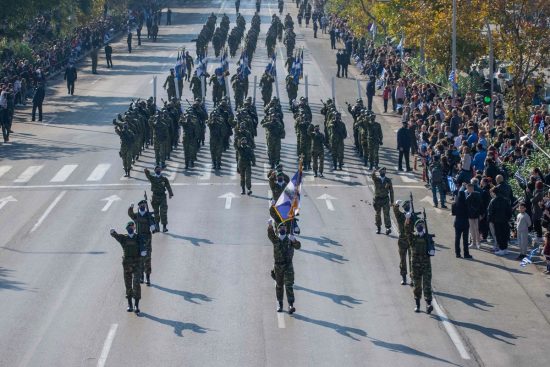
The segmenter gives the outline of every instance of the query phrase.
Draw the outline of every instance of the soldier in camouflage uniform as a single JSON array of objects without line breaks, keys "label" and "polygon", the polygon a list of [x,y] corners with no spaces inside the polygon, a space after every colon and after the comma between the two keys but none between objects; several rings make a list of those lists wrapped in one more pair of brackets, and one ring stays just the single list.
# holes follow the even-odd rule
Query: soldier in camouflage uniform
[{"label": "soldier in camouflage uniform", "polygon": [[135,231],[135,226],[133,222],[129,222],[126,226],[127,234],[118,234],[114,229],[110,229],[110,233],[113,238],[119,242],[122,247],[123,251],[122,263],[124,276],[124,281],[126,292],[126,296],[128,303],[127,311],[130,312],[134,311],[136,314],[140,312],[139,308],[139,304],[141,296],[140,280],[141,270],[141,257],[147,255],[140,237]]},{"label": "soldier in camouflage uniform", "polygon": [[214,109],[210,114],[208,121],[208,125],[210,133],[210,148],[212,163],[214,169],[221,169],[221,160],[223,149],[223,138],[224,126],[225,122],[223,117],[218,109]]},{"label": "soldier in camouflage uniform", "polygon": [[132,147],[134,143],[134,133],[129,129],[128,124],[119,123],[114,118],[113,123],[115,126],[115,132],[119,135],[121,142],[121,148],[119,154],[122,159],[124,171],[125,171],[125,177],[130,177],[130,172],[132,168]]},{"label": "soldier in camouflage uniform", "polygon": [[243,138],[245,139],[252,149],[255,149],[255,146],[251,132],[248,129],[245,122],[241,122],[239,118],[239,114],[238,113],[237,122],[234,130],[234,146],[236,154],[236,161],[239,162],[239,151],[238,147]]},{"label": "soldier in camouflage uniform", "polygon": [[[164,89],[167,89],[168,99],[168,100],[172,100],[172,98],[176,98],[176,90],[175,79],[174,70],[172,67],[170,70],[170,75],[167,77],[165,82],[163,86]],[[167,87],[168,84],[168,89]]]},{"label": "soldier in camouflage uniform", "polygon": [[164,119],[162,112],[158,112],[155,116],[151,117],[150,122],[153,129],[154,135],[154,145],[155,157],[156,165],[160,165],[162,167],[166,167],[166,144],[169,138],[169,128]]},{"label": "soldier in camouflage uniform", "polygon": [[190,167],[194,167],[194,162],[196,155],[197,141],[197,137],[199,130],[198,126],[197,117],[191,113],[186,113],[181,116],[179,123],[182,127],[183,132],[182,137],[182,142],[184,151],[185,169],[187,169]]},{"label": "soldier in camouflage uniform", "polygon": [[369,124],[371,112],[365,109],[363,109],[360,115],[357,120],[358,136],[361,146],[363,161],[365,166],[367,166],[369,161],[369,151],[370,153],[369,144]]},{"label": "soldier in camouflage uniform", "polygon": [[412,239],[412,274],[414,285],[413,292],[416,305],[414,312],[420,312],[420,301],[423,292],[427,305],[426,311],[429,315],[433,311],[432,300],[432,293],[431,280],[432,276],[431,261],[428,252],[428,237],[425,231],[425,223],[422,219],[416,221],[415,226],[416,230]]},{"label": "soldier in camouflage uniform", "polygon": [[192,90],[193,96],[195,100],[202,97],[202,88],[201,79],[197,76],[197,72],[195,71],[191,80],[189,88]]},{"label": "soldier in camouflage uniform", "polygon": [[235,104],[235,108],[236,110],[240,108],[243,104],[244,98],[244,84],[240,77],[239,78],[239,74],[234,74],[231,78],[231,83],[234,95]]},{"label": "soldier in camouflage uniform", "polygon": [[347,136],[347,130],[345,125],[341,119],[341,115],[339,112],[335,112],[333,120],[329,124],[328,128],[330,143],[331,151],[333,162],[333,169],[336,170],[337,169],[342,170],[344,155],[344,140]]},{"label": "soldier in camouflage uniform", "polygon": [[[381,212],[383,209],[384,215],[384,222],[386,229],[386,235],[391,234],[391,220],[389,211],[390,209],[390,203],[394,203],[394,193],[391,180],[386,175],[386,168],[380,168],[382,169],[373,171],[372,176],[372,180],[374,184],[375,191],[374,193],[373,206],[376,212],[375,218],[375,222],[377,229],[377,234],[380,234],[382,221],[381,220]],[[377,176],[376,172],[379,172],[380,177]]]},{"label": "soldier in camouflage uniform", "polygon": [[291,234],[287,234],[288,230],[286,224],[280,224],[276,231],[270,223],[267,231],[268,239],[273,243],[274,257],[274,267],[271,273],[272,277],[276,282],[276,296],[278,304],[277,312],[283,312],[283,301],[284,291],[286,290],[287,299],[289,307],[288,312],[292,315],[296,310],[294,306],[295,300],[293,287],[294,281],[294,274],[293,261],[294,249],[301,249],[301,243]]},{"label": "soldier in camouflage uniform", "polygon": [[146,176],[151,184],[152,198],[151,202],[154,212],[155,218],[159,219],[162,224],[162,232],[168,232],[167,226],[168,222],[167,217],[167,212],[168,208],[166,196],[166,191],[168,191],[170,200],[173,196],[173,193],[168,179],[162,175],[161,166],[156,166],[154,176],[146,167],[144,170]]},{"label": "soldier in camouflage uniform", "polygon": [[[412,275],[411,250],[411,245],[414,232],[414,220],[413,220],[409,201],[405,201],[397,200],[393,206],[393,209],[399,231],[398,245],[398,249],[400,260],[400,273],[402,278],[401,285],[406,285],[407,267],[411,275],[411,286],[413,286]],[[403,207],[404,212],[399,211],[400,206]],[[407,254],[409,260],[407,265]]]},{"label": "soldier in camouflage uniform", "polygon": [[319,125],[315,125],[313,131],[310,131],[309,133],[311,141],[311,156],[313,160],[313,165],[314,177],[318,176],[323,177],[324,161],[324,148],[325,138],[323,134],[321,133]]},{"label": "soldier in camouflage uniform", "polygon": [[347,107],[348,111],[354,119],[353,126],[354,146],[357,151],[359,156],[362,157],[363,155],[362,148],[359,137],[359,133],[358,120],[364,107],[362,99],[358,98],[356,101],[355,105],[351,106],[350,104],[346,102]]},{"label": "soldier in camouflage uniform", "polygon": [[372,170],[373,166],[378,170],[379,158],[379,149],[380,145],[383,145],[383,135],[381,127],[379,123],[375,119],[375,115],[371,114],[370,118],[369,127],[368,138],[369,160],[369,169]]},{"label": "soldier in camouflage uniform", "polygon": [[[136,230],[142,241],[143,249],[148,253],[141,258],[142,262],[142,270],[145,274],[145,278],[147,286],[150,286],[151,263],[152,247],[152,235],[156,230],[156,223],[152,214],[148,210],[146,200],[141,200],[138,204],[138,211],[134,213],[134,204],[131,204],[128,210],[129,217],[133,220],[136,225]],[[140,276],[140,282],[143,283],[144,279],[143,272]]]},{"label": "soldier in camouflage uniform", "polygon": [[245,185],[248,190],[248,195],[252,195],[251,184],[251,167],[255,165],[255,157],[254,152],[251,146],[247,142],[246,138],[242,138],[236,148],[238,151],[238,172],[240,175],[241,195],[245,195]]},{"label": "soldier in camouflage uniform", "polygon": [[278,164],[280,160],[281,144],[281,139],[285,139],[285,132],[284,123],[277,116],[275,112],[273,112],[265,116],[261,124],[265,129],[267,148],[269,162],[272,169]]},{"label": "soldier in camouflage uniform", "polygon": [[259,84],[261,89],[262,99],[264,103],[264,107],[268,104],[271,99],[272,94],[273,90],[273,84],[275,80],[274,77],[267,72],[264,72],[264,73],[261,78]]},{"label": "soldier in camouflage uniform", "polygon": [[323,106],[320,111],[320,112],[324,117],[324,125],[325,145],[330,148],[330,143],[329,139],[330,137],[328,131],[328,127],[333,118],[334,115],[336,111],[333,100],[329,98],[326,103],[321,100],[322,104],[323,102]]},{"label": "soldier in camouflage uniform", "polygon": [[257,110],[254,102],[251,97],[247,97],[243,104],[243,109],[246,113],[246,119],[249,124],[249,127],[253,137],[257,136],[257,131],[258,123],[259,123]]},{"label": "soldier in camouflage uniform", "polygon": [[295,118],[295,130],[297,138],[297,157],[299,158],[303,156],[304,169],[307,170],[311,169],[311,138],[310,134],[313,132],[313,126],[305,113],[299,113]]},{"label": "soldier in camouflage uniform", "polygon": [[295,80],[292,75],[288,74],[286,78],[286,88],[289,101],[289,104],[292,104],[292,100],[293,101],[297,98],[298,88],[298,84]]},{"label": "soldier in camouflage uniform", "polygon": [[284,39],[283,42],[286,47],[287,53],[287,57],[291,57],[293,56],[296,40],[296,35],[291,28],[287,28],[284,35]]},{"label": "soldier in camouflage uniform", "polygon": [[233,113],[231,110],[227,97],[222,99],[218,107],[220,113],[223,118],[224,122],[224,127],[223,131],[224,135],[224,141],[223,139],[224,145],[224,151],[229,149],[230,138],[233,134],[233,129],[235,121]]},{"label": "soldier in camouflage uniform", "polygon": [[209,81],[209,85],[213,85],[212,94],[212,100],[214,104],[215,105],[216,105],[221,101],[224,94],[225,94],[225,90],[224,86],[220,80],[217,75],[212,75]]}]

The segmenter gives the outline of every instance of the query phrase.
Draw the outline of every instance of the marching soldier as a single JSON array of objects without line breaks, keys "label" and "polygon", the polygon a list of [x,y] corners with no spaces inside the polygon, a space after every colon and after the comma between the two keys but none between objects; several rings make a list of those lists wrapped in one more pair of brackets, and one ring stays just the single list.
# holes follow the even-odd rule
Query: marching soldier
[{"label": "marching soldier", "polygon": [[425,231],[425,224],[424,220],[420,219],[415,222],[415,232],[412,241],[412,274],[414,285],[413,292],[416,305],[414,312],[420,312],[420,300],[423,293],[427,306],[426,311],[429,315],[433,311],[432,300],[432,290],[431,283],[432,273],[430,256],[428,253],[429,249],[428,240],[428,236]]},{"label": "marching soldier", "polygon": [[268,104],[271,99],[272,94],[273,90],[273,84],[275,80],[272,75],[265,71],[261,78],[259,84],[261,88],[262,99],[264,103],[264,107]]},{"label": "marching soldier", "polygon": [[142,284],[144,280],[143,273],[145,273],[146,285],[150,286],[151,263],[152,247],[152,235],[156,230],[156,223],[152,214],[148,210],[146,200],[141,200],[138,204],[138,211],[134,213],[134,204],[132,203],[128,209],[128,215],[133,220],[136,225],[136,231],[142,242],[143,249],[147,252],[145,256],[142,256],[142,266],[140,274],[140,281]]},{"label": "marching soldier", "polygon": [[292,100],[293,102],[297,97],[298,88],[298,84],[295,80],[293,76],[290,74],[286,76],[286,85],[287,93],[289,101],[289,104],[292,104]]},{"label": "marching soldier", "polygon": [[223,150],[224,126],[224,120],[220,113],[218,109],[214,109],[211,113],[208,120],[208,125],[210,133],[210,148],[212,163],[214,169],[221,169],[221,159]]},{"label": "marching soldier", "polygon": [[324,159],[324,150],[325,136],[321,133],[319,125],[315,125],[313,132],[310,132],[311,142],[311,156],[313,160],[314,177],[318,177],[318,171],[320,177],[323,177]]},{"label": "marching soldier", "polygon": [[287,300],[289,307],[288,311],[291,315],[296,311],[294,304],[295,300],[293,287],[294,281],[293,257],[295,249],[301,249],[301,243],[291,234],[287,236],[287,228],[286,224],[280,224],[276,232],[272,225],[273,224],[269,224],[268,229],[268,237],[274,246],[274,267],[271,273],[272,278],[276,281],[276,296],[278,304],[277,312],[283,312],[283,302],[284,290],[286,289]]},{"label": "marching soldier", "polygon": [[[408,269],[411,274],[411,281],[410,285],[413,286],[412,275],[411,250],[411,245],[413,240],[414,230],[414,224],[411,211],[410,202],[408,201],[397,200],[393,206],[394,213],[397,223],[399,231],[398,245],[398,249],[400,260],[400,273],[402,278],[401,285],[407,285],[406,275],[407,277],[407,254],[409,259],[408,264]],[[401,206],[403,208],[404,212],[399,211]]]},{"label": "marching soldier", "polygon": [[[394,203],[394,193],[391,180],[386,175],[386,170],[384,167],[380,169],[372,172],[372,178],[375,188],[373,205],[376,212],[375,218],[375,222],[377,229],[377,234],[380,234],[382,221],[381,218],[381,212],[383,209],[384,215],[384,222],[386,229],[386,235],[391,234],[391,221],[389,211],[390,203]],[[379,171],[379,177],[375,174]]]},{"label": "marching soldier", "polygon": [[344,153],[344,140],[347,136],[347,131],[346,127],[344,123],[341,119],[341,114],[336,111],[333,121],[329,123],[328,129],[329,133],[330,145],[332,152],[333,166],[333,170],[342,170],[343,165]]},{"label": "marching soldier", "polygon": [[248,143],[246,138],[242,138],[239,143],[236,147],[238,154],[238,172],[240,175],[241,195],[245,195],[245,185],[248,190],[248,195],[252,195],[251,184],[251,167],[255,165],[255,157],[254,152],[252,148]]},{"label": "marching soldier", "polygon": [[200,78],[197,76],[197,72],[195,71],[192,78],[191,77],[190,85],[189,89],[191,89],[195,100],[202,97],[202,86]]},{"label": "marching soldier", "polygon": [[[146,256],[146,252],[142,244],[140,237],[135,231],[135,222],[129,221],[126,226],[127,234],[118,234],[114,229],[110,229],[110,233],[113,238],[119,242],[122,247],[123,251],[122,263],[123,267],[126,296],[128,303],[127,312],[131,312],[133,311],[137,314],[140,312],[139,307],[139,303],[141,296],[140,278],[141,268],[141,257]],[[133,305],[132,299],[135,301]]]},{"label": "marching soldier", "polygon": [[[170,75],[168,75],[165,82],[163,86],[163,88],[167,90],[168,98],[168,100],[172,101],[172,98],[176,98],[176,88],[174,70],[172,67],[170,70]],[[168,89],[167,87],[168,84]]]},{"label": "marching soldier", "polygon": [[356,101],[355,105],[351,106],[350,104],[346,102],[347,108],[348,108],[348,112],[352,115],[353,119],[353,129],[354,143],[355,147],[358,152],[359,156],[363,157],[361,145],[359,139],[359,133],[358,120],[364,107],[362,99],[358,98]]},{"label": "marching soldier", "polygon": [[371,113],[370,119],[368,135],[369,163],[369,169],[372,170],[373,166],[378,170],[379,158],[379,149],[380,145],[383,145],[383,135],[381,127],[379,123],[375,119],[375,115]]},{"label": "marching soldier", "polygon": [[267,149],[269,162],[272,169],[279,163],[280,159],[281,143],[281,139],[285,139],[285,133],[284,124],[276,117],[275,113],[266,115],[262,123],[263,128],[264,126],[266,137]]},{"label": "marching soldier", "polygon": [[166,191],[168,191],[170,200],[173,196],[173,193],[168,179],[161,174],[161,167],[157,165],[153,176],[147,168],[144,169],[145,174],[151,184],[152,198],[151,203],[153,207],[155,218],[160,218],[163,227],[162,232],[168,232],[167,225],[167,213],[168,207],[166,197]]},{"label": "marching soldier", "polygon": [[366,167],[369,162],[369,140],[370,142],[369,135],[369,123],[371,111],[363,109],[361,115],[357,118],[358,138],[360,143],[361,149],[359,150],[363,153],[359,155],[363,157],[364,167]]}]

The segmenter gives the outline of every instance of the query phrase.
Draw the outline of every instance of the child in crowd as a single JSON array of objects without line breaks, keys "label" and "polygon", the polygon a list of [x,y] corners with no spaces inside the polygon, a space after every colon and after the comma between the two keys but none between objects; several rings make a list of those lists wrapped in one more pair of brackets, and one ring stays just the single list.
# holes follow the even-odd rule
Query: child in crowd
[{"label": "child in crowd", "polygon": [[522,201],[519,205],[519,212],[516,219],[517,240],[520,251],[520,253],[516,260],[521,260],[527,256],[529,235],[529,228],[532,224],[529,214],[526,213],[526,204]]}]

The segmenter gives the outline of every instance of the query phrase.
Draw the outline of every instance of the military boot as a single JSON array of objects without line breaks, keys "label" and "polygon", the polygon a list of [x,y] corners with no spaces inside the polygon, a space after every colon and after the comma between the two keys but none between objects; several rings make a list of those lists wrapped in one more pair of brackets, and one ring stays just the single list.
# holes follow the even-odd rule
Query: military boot
[{"label": "military boot", "polygon": [[411,287],[414,287],[414,282],[411,276],[411,280],[409,284]]},{"label": "military boot", "polygon": [[381,232],[381,227],[379,226],[377,226],[377,232],[375,233],[380,234]]},{"label": "military boot", "polygon": [[162,232],[168,232],[167,225],[165,224],[163,224],[163,227]]},{"label": "military boot", "polygon": [[402,275],[402,278],[401,285],[406,285],[407,283],[406,279],[406,275]]},{"label": "military boot", "polygon": [[292,302],[290,305],[289,303],[289,308],[288,312],[289,314],[293,314],[296,310]]},{"label": "military boot", "polygon": [[278,305],[277,312],[283,312],[283,301],[278,301]]},{"label": "military boot", "polygon": [[132,298],[130,297],[127,298],[128,303],[127,312],[132,312],[133,310]]},{"label": "military boot", "polygon": [[245,195],[246,193],[245,188],[246,187],[242,186],[241,195]]},{"label": "military boot", "polygon": [[339,170],[342,171],[343,164],[341,162],[339,165]]},{"label": "military boot", "polygon": [[362,161],[364,161],[364,166],[367,167],[368,163],[368,161],[366,158]]},{"label": "military boot", "polygon": [[337,162],[335,158],[333,161],[333,170],[336,170],[337,168]]},{"label": "military boot", "polygon": [[134,311],[137,315],[138,314],[140,313],[139,304],[140,299],[139,301],[139,299],[135,299],[135,304]]},{"label": "military boot", "polygon": [[248,190],[247,194],[248,196],[252,195],[252,190]]},{"label": "military boot", "polygon": [[140,283],[143,284],[144,282],[144,273],[141,273],[140,276]]},{"label": "military boot", "polygon": [[315,169],[314,173],[314,177],[318,177],[317,171]]},{"label": "military boot", "polygon": [[323,174],[323,172],[320,172],[319,176],[322,178],[324,177]]},{"label": "military boot", "polygon": [[420,299],[415,299],[416,305],[415,309],[413,310],[417,313],[420,312]]},{"label": "military boot", "polygon": [[189,167],[189,161],[187,160],[185,160],[185,169],[188,169]]},{"label": "military boot", "polygon": [[386,235],[389,235],[391,232],[391,228],[387,228],[386,231]]},{"label": "military boot", "polygon": [[426,310],[427,314],[431,314],[431,313],[433,310],[433,304],[432,306],[431,302],[427,302],[427,306]]},{"label": "military boot", "polygon": [[151,274],[146,274],[146,284],[147,286],[151,286],[150,275]]}]

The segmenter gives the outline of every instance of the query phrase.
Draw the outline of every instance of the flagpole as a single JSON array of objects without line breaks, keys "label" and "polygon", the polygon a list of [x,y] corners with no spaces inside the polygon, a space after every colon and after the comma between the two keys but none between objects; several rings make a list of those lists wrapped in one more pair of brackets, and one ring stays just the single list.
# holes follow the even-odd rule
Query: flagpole
[{"label": "flagpole", "polygon": [[[457,77],[456,73],[456,36],[457,38],[456,31],[456,19],[457,5],[456,0],[453,0],[452,7],[452,69],[455,73],[455,78]],[[454,100],[456,97],[456,89],[453,86],[452,89],[453,107],[454,105]]]}]

